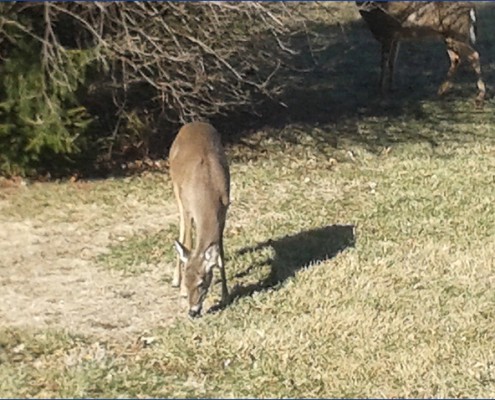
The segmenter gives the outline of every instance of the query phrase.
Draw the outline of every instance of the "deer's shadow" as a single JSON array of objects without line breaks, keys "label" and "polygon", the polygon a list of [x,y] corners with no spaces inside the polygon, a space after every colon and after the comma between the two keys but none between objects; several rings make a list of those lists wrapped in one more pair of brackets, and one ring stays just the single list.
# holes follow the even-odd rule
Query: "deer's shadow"
[{"label": "deer's shadow", "polygon": [[231,290],[228,303],[211,307],[208,312],[217,311],[224,308],[238,299],[243,297],[250,296],[254,293],[273,288],[293,276],[299,270],[334,257],[340,252],[355,245],[355,225],[332,225],[301,232],[280,238],[267,240],[254,246],[244,248],[235,253],[240,256],[249,252],[256,252],[270,246],[275,252],[273,257],[249,266],[243,271],[235,275],[233,279],[239,279],[248,276],[256,269],[267,265],[271,267],[268,275],[257,282],[249,284],[236,284]]}]

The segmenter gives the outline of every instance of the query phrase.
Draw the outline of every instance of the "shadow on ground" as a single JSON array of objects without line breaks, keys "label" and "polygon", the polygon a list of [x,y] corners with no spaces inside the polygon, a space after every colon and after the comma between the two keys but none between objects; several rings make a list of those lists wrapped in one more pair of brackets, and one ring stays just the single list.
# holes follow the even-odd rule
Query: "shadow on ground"
[{"label": "shadow on ground", "polygon": [[[266,265],[270,265],[270,272],[268,276],[252,284],[237,284],[231,289],[229,304],[242,297],[250,296],[254,293],[276,287],[294,275],[297,271],[310,266],[333,258],[340,252],[355,245],[355,225],[331,225],[324,227],[310,230],[276,239],[271,239],[253,246],[244,248],[236,252],[238,256],[251,252],[257,252],[267,247],[273,248],[275,254],[272,258],[251,265],[243,271],[234,276],[234,280],[247,277],[257,269]],[[216,304],[209,312],[217,311],[223,307]]]},{"label": "shadow on ground", "polygon": [[[307,20],[306,25],[316,46],[309,46],[306,35],[299,32],[290,32],[279,39],[284,43],[291,43],[297,54],[281,61],[284,66],[273,78],[273,85],[282,89],[276,100],[267,100],[250,111],[229,111],[227,115],[210,119],[223,135],[224,142],[235,146],[239,151],[231,157],[233,162],[259,157],[259,144],[253,137],[259,132],[264,137],[274,137],[281,142],[289,144],[298,143],[302,135],[313,138],[310,145],[319,149],[319,143],[337,148],[343,147],[342,143],[358,144],[371,151],[381,151],[384,147],[397,143],[429,142],[433,145],[444,140],[464,142],[477,140],[476,135],[469,135],[461,125],[472,122],[495,124],[495,102],[489,98],[484,111],[475,111],[474,102],[476,92],[474,72],[462,64],[455,80],[456,85],[443,99],[436,96],[437,89],[446,76],[449,64],[445,47],[442,42],[417,41],[402,44],[396,67],[395,91],[385,99],[379,95],[378,85],[380,58],[380,45],[373,37],[362,19],[343,22],[329,11],[328,22]],[[111,174],[115,176],[127,175],[154,168],[139,161],[146,155],[153,159],[167,158],[168,150],[179,128],[179,124],[170,122],[157,109],[148,116],[149,109],[136,108],[143,115],[147,115],[145,127],[135,140],[129,133],[129,145],[114,154],[110,163],[100,162],[101,175]],[[484,79],[490,88],[495,79],[495,43],[492,39],[495,34],[495,4],[479,4],[477,48],[480,52]],[[103,99],[90,108],[100,122],[95,129],[95,146],[102,143],[102,132],[112,132],[118,124],[112,101]],[[414,127],[407,129],[411,122],[435,127],[444,124],[451,124],[448,137],[435,135],[435,128],[426,137]],[[75,165],[93,165],[99,149],[93,148],[94,154],[83,153]],[[262,53],[279,54],[259,45],[272,42],[267,37],[256,38],[253,49]],[[137,98],[138,105],[151,95],[142,88],[128,97]],[[372,124],[363,134],[362,121],[374,119],[380,123]],[[346,10],[358,15],[355,3],[349,3]],[[391,135],[381,122],[387,121],[394,129]],[[261,99],[253,92],[253,104]],[[48,159],[48,169],[56,169]],[[294,134],[294,127],[298,127],[301,133]],[[109,106],[108,110],[99,103]]]}]

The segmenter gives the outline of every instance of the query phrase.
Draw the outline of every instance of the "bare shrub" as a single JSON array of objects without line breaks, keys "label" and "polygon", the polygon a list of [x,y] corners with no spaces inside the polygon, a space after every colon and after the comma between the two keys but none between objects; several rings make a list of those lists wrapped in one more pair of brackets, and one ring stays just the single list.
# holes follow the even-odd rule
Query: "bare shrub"
[{"label": "bare shrub", "polygon": [[302,4],[268,4],[253,2],[162,3],[158,2],[123,3],[119,2],[67,2],[63,3],[31,3],[2,5],[4,15],[0,19],[0,40],[8,42],[11,49],[16,48],[19,36],[38,42],[40,66],[44,82],[41,91],[48,105],[61,100],[59,88],[72,93],[78,91],[84,94],[81,102],[93,117],[98,114],[98,140],[103,138],[108,154],[112,154],[114,143],[122,147],[127,142],[147,153],[150,136],[154,136],[157,119],[168,124],[184,123],[199,118],[203,119],[239,108],[251,108],[262,99],[276,99],[285,83],[277,78],[277,73],[297,52],[291,47],[290,38],[300,34],[307,35],[304,17],[300,11]]}]

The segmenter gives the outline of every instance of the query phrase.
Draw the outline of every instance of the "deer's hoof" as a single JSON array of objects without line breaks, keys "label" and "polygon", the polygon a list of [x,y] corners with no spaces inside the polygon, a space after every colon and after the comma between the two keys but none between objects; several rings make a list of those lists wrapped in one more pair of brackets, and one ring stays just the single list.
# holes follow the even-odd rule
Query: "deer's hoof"
[{"label": "deer's hoof", "polygon": [[178,288],[180,285],[180,278],[176,278],[175,276],[172,280],[171,286],[174,288]]},{"label": "deer's hoof", "polygon": [[452,83],[450,82],[444,82],[439,88],[437,92],[438,97],[439,96],[442,96],[450,90],[452,86]]},{"label": "deer's hoof", "polygon": [[476,109],[483,109],[484,105],[484,97],[477,97],[475,100],[475,105]]}]

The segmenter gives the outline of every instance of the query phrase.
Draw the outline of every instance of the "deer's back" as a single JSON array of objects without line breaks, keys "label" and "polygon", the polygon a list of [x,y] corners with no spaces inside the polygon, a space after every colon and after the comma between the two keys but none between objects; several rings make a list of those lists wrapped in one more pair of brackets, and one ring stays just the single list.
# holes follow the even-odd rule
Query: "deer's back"
[{"label": "deer's back", "polygon": [[469,30],[473,21],[474,6],[468,2],[435,2],[358,2],[360,12],[375,37],[381,41],[393,37],[398,38],[410,38],[432,36],[452,37],[461,40],[469,39]]},{"label": "deer's back", "polygon": [[185,206],[193,208],[196,203],[205,204],[219,202],[226,207],[229,203],[230,181],[228,162],[221,141],[220,135],[211,124],[200,122],[194,122],[185,125],[181,128],[171,147],[169,156],[170,172],[173,183],[179,186]]}]

